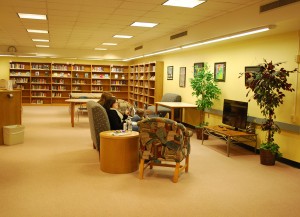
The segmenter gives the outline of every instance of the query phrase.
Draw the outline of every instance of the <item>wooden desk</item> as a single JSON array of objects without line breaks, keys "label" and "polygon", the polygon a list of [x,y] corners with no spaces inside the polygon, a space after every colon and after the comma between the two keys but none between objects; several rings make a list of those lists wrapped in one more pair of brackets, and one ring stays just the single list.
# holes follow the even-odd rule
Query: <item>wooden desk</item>
[{"label": "wooden desk", "polygon": [[85,104],[89,101],[94,101],[96,102],[100,100],[98,99],[68,99],[64,101],[71,103],[70,104],[71,120],[71,126],[74,127],[75,109],[75,105],[78,104]]},{"label": "wooden desk", "polygon": [[196,108],[198,107],[194,104],[191,104],[183,102],[155,102],[155,113],[157,113],[158,105],[166,107],[171,109],[171,117],[170,119],[174,120],[174,110],[177,108],[181,109],[180,110],[180,119],[182,119],[182,109],[185,108]]},{"label": "wooden desk", "polygon": [[126,135],[112,135],[113,131],[105,131],[100,133],[100,169],[105,172],[110,173],[118,174],[123,173],[130,173],[136,171],[138,167],[139,156],[138,151],[139,133],[134,131],[133,131]]},{"label": "wooden desk", "polygon": [[[233,143],[239,143],[250,142],[255,143],[254,147],[254,151],[256,154],[257,142],[257,135],[252,133],[248,133],[246,132],[233,130],[229,129],[224,126],[220,127],[221,126],[207,126],[203,128],[202,134],[202,138],[204,134],[216,137],[222,139],[226,141],[227,149],[227,154],[228,158],[230,155],[230,145]],[[202,139],[202,145],[203,145],[203,143],[204,139]]]}]

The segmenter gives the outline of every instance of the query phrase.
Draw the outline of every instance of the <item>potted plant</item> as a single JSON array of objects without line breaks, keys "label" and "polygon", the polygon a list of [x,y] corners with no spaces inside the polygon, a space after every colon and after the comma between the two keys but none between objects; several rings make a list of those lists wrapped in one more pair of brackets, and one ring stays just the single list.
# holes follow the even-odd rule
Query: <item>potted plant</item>
[{"label": "potted plant", "polygon": [[283,91],[294,91],[291,84],[287,82],[287,78],[292,71],[288,71],[283,68],[277,69],[277,67],[282,64],[282,62],[274,64],[271,60],[271,62],[264,60],[264,63],[260,67],[259,71],[251,74],[246,72],[246,79],[251,79],[248,86],[249,90],[246,96],[248,97],[251,90],[253,93],[253,98],[258,104],[265,119],[265,120],[261,127],[263,131],[267,131],[267,137],[265,142],[261,143],[260,148],[260,152],[261,164],[266,165],[274,165],[275,163],[276,157],[281,157],[282,155],[279,150],[279,146],[274,140],[274,135],[276,132],[280,133],[280,129],[274,121],[276,117],[275,110],[279,105],[283,103],[283,99],[285,95]]},{"label": "potted plant", "polygon": [[198,136],[199,133],[199,137],[197,136],[198,139],[202,139],[202,127],[206,125],[208,125],[208,123],[204,121],[204,113],[205,109],[210,109],[213,105],[213,100],[218,99],[221,92],[214,80],[214,77],[207,64],[205,63],[203,67],[195,67],[194,70],[195,71],[194,76],[190,81],[192,89],[193,89],[192,95],[197,97],[196,102],[197,108],[200,112],[200,122],[198,126],[196,126],[196,130]]}]

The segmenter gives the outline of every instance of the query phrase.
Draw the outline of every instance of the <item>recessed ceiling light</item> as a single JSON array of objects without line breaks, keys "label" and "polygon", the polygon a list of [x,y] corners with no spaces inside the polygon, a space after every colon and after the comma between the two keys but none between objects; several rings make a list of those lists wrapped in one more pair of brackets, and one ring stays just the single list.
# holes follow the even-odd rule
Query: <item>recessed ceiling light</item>
[{"label": "recessed ceiling light", "polygon": [[32,39],[32,41],[39,42],[49,42],[49,40],[47,39]]},{"label": "recessed ceiling light", "polygon": [[131,38],[134,36],[126,35],[115,35],[112,37],[117,38]]},{"label": "recessed ceiling light", "polygon": [[113,46],[117,45],[117,43],[102,43],[102,45],[106,45]]},{"label": "recessed ceiling light", "polygon": [[34,14],[18,13],[18,15],[20,18],[27,19],[34,19],[43,20],[47,20],[47,16],[46,15]]},{"label": "recessed ceiling light", "polygon": [[173,6],[182,7],[193,8],[205,2],[204,0],[170,0],[166,1],[163,5],[168,6]]},{"label": "recessed ceiling light", "polygon": [[50,46],[48,45],[36,45],[36,47],[44,47],[45,48]]},{"label": "recessed ceiling light", "polygon": [[47,34],[48,32],[48,30],[39,30],[31,29],[27,29],[28,32],[33,33],[42,33]]},{"label": "recessed ceiling light", "polygon": [[151,23],[143,22],[135,22],[131,24],[131,26],[140,27],[146,27],[151,28],[159,24],[155,23]]},{"label": "recessed ceiling light", "polygon": [[108,50],[105,48],[95,48],[95,50]]}]

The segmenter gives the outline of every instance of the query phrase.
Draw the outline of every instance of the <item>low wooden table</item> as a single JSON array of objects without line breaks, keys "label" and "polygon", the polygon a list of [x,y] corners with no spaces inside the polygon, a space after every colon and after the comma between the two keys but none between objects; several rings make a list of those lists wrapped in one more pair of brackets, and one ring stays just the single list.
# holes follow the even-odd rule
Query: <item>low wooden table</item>
[{"label": "low wooden table", "polygon": [[130,173],[136,171],[138,168],[139,159],[138,150],[139,133],[134,131],[130,132],[125,135],[113,135],[114,131],[105,131],[100,133],[100,169],[104,172],[117,174],[126,173]]},{"label": "low wooden table", "polygon": [[216,137],[217,138],[222,139],[226,141],[227,149],[227,155],[229,158],[230,154],[230,145],[234,143],[254,143],[254,151],[256,154],[257,142],[257,135],[254,133],[249,133],[241,131],[238,131],[226,128],[225,126],[205,126],[204,128],[203,126],[202,137],[202,146],[204,141],[204,134]]}]

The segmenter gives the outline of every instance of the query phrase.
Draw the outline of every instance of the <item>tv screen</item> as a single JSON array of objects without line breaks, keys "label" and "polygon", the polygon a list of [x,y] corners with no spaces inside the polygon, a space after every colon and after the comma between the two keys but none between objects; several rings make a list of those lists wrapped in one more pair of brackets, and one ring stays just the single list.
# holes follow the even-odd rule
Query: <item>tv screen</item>
[{"label": "tv screen", "polygon": [[246,129],[247,122],[247,118],[248,104],[247,102],[238,101],[226,99],[224,99],[222,124],[229,125],[229,126],[234,127],[235,130],[242,129]]},{"label": "tv screen", "polygon": [[249,85],[253,79],[255,72],[259,72],[261,68],[260,66],[246,66],[245,69],[245,86],[249,86]]}]

